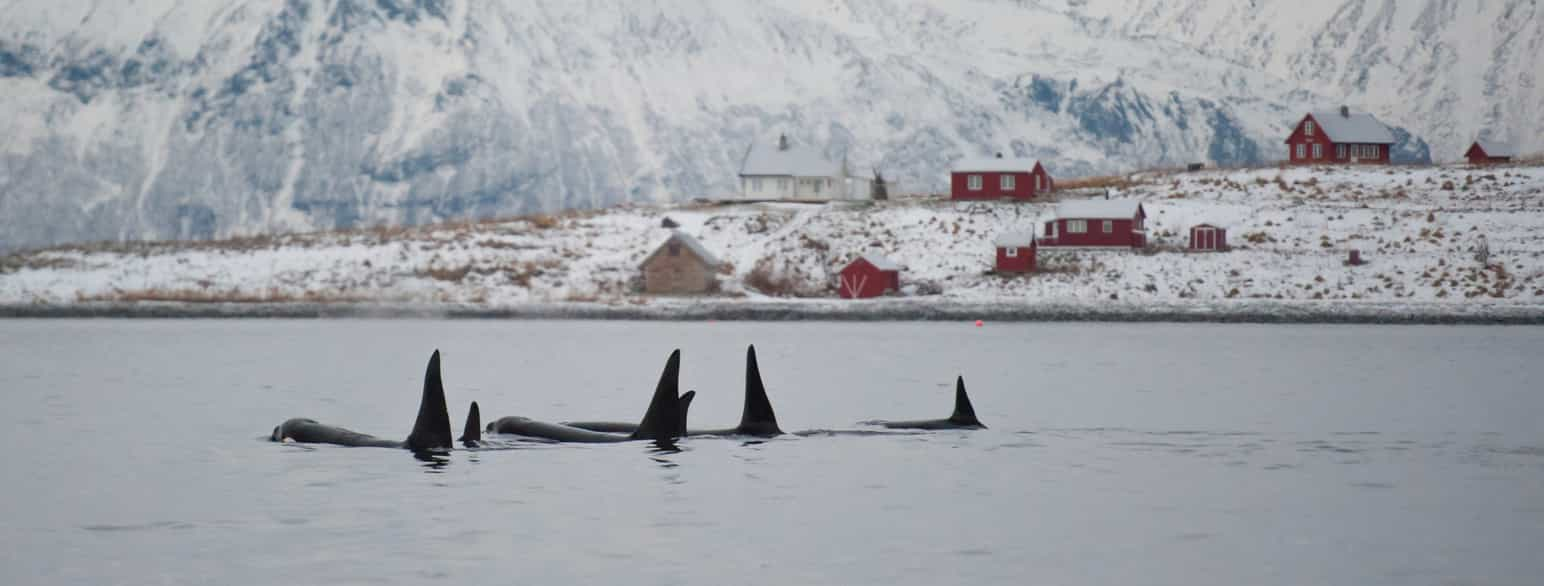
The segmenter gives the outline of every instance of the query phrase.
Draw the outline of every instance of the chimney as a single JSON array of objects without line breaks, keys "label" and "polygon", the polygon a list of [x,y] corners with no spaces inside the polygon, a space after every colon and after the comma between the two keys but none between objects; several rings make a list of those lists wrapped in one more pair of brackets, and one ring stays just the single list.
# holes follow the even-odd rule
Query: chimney
[{"label": "chimney", "polygon": [[787,151],[789,148],[789,142],[785,134],[780,134],[778,145],[779,151]]},{"label": "chimney", "polygon": [[1349,118],[1350,114],[1349,106],[1342,105],[1340,109],[1341,116],[1344,118]]},{"label": "chimney", "polygon": [[1004,155],[1000,152],[996,152],[995,154],[995,158],[998,159],[1002,159]]}]

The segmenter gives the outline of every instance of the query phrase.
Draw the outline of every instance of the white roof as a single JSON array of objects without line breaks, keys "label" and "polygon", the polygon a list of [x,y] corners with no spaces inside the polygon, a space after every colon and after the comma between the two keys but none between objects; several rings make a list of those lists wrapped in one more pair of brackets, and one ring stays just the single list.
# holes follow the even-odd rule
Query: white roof
[{"label": "white roof", "polygon": [[780,149],[778,140],[768,143],[757,142],[752,144],[743,161],[739,175],[744,176],[840,177],[844,175],[842,162],[829,160],[819,151],[811,147],[790,143],[786,150]]},{"label": "white roof", "polygon": [[1479,145],[1488,157],[1517,157],[1516,146],[1513,144],[1505,143],[1491,139],[1478,139],[1474,142]]},{"label": "white roof", "polygon": [[1137,211],[1141,204],[1139,200],[1110,200],[1097,199],[1093,200],[1082,200],[1064,201],[1057,204],[1055,211],[1055,217],[1064,218],[1116,219],[1130,219],[1136,216]]},{"label": "white roof", "polygon": [[1018,231],[1014,232],[1009,232],[998,235],[994,242],[996,246],[1003,247],[1028,247],[1035,241],[1035,233],[1032,231]]},{"label": "white roof", "polygon": [[1342,116],[1340,111],[1313,112],[1312,116],[1326,135],[1335,143],[1393,144],[1395,141],[1389,129],[1370,114],[1353,112],[1348,116]]},{"label": "white roof", "polygon": [[867,253],[860,257],[882,271],[898,271],[902,268],[897,263],[883,256],[876,253]]},{"label": "white roof", "polygon": [[700,258],[709,265],[719,265],[719,260],[711,253],[695,238],[683,232],[677,231],[673,231],[671,236],[643,261],[645,264],[660,252],[672,239],[684,245],[696,256]]},{"label": "white roof", "polygon": [[988,157],[986,158],[965,158],[957,161],[951,169],[955,172],[1031,172],[1038,163],[1036,159],[1014,158],[1004,158]]}]

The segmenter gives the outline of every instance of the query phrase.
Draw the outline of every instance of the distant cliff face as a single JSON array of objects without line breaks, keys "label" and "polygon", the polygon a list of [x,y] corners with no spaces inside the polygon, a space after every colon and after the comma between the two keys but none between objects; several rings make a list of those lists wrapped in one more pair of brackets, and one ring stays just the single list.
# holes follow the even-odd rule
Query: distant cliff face
[{"label": "distant cliff face", "polygon": [[736,166],[749,143],[783,133],[846,157],[854,170],[881,169],[897,192],[942,191],[950,161],[994,152],[1040,158],[1061,177],[1200,161],[1229,165],[1282,159],[1285,130],[1303,111],[1347,103],[1403,128],[1398,157],[1425,161],[1432,151],[1418,136],[1441,140],[1440,157],[1452,158],[1479,128],[1540,128],[1539,85],[1525,55],[1540,54],[1537,8],[1524,0],[1473,7],[1444,2],[1351,0],[1329,12],[1283,2],[1181,1],[1043,0],[944,6],[898,0],[794,1],[690,0],[662,6],[636,1],[303,0],[209,2],[21,1],[0,25],[0,217],[0,249],[81,240],[208,237],[261,232],[422,222],[618,203],[712,196],[734,190]]}]

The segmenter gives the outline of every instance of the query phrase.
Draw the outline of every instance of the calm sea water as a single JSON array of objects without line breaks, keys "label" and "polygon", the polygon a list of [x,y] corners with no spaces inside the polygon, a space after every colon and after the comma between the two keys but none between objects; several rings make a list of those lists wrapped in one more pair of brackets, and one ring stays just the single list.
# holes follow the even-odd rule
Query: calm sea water
[{"label": "calm sea water", "polygon": [[[471,584],[552,582],[658,584],[1539,584],[1544,568],[1544,328],[1061,324],[646,323],[482,321],[0,321],[0,432],[4,498],[0,500],[0,584]],[[683,386],[700,391],[691,415],[695,425],[733,425],[739,416],[744,345],[756,343],[765,379],[784,430],[850,429],[864,419],[948,416],[954,375],[963,373],[987,430],[916,435],[788,437],[760,443],[690,438],[678,453],[660,453],[647,443],[454,452],[442,463],[423,462],[397,450],[279,445],[264,441],[271,427],[302,415],[397,439],[412,427],[426,358],[440,348],[456,427],[474,398],[487,418],[517,414],[543,418],[633,419],[641,415],[667,353],[683,349]]]}]

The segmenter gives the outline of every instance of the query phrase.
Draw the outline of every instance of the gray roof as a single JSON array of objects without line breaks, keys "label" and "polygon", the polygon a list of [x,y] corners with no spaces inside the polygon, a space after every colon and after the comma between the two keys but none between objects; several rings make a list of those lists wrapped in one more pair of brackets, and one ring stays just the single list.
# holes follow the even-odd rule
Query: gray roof
[{"label": "gray roof", "polygon": [[1114,219],[1130,219],[1136,216],[1141,203],[1137,200],[1098,200],[1081,200],[1065,201],[1058,203],[1055,209],[1055,217],[1062,218]]},{"label": "gray roof", "polygon": [[965,158],[958,161],[953,165],[952,170],[958,172],[1031,172],[1038,163],[1036,159],[983,157],[984,158]]},{"label": "gray roof", "polygon": [[1035,233],[1032,231],[1017,231],[1000,234],[994,241],[995,245],[1001,247],[1029,247],[1035,241]]},{"label": "gray roof", "polygon": [[685,246],[695,255],[709,265],[716,266],[721,262],[711,253],[695,238],[683,232],[673,231],[671,236],[646,257],[641,264],[646,264],[661,252],[673,240]]},{"label": "gray roof", "polygon": [[1517,152],[1516,145],[1502,142],[1491,139],[1479,139],[1474,142],[1479,145],[1488,157],[1517,157]]},{"label": "gray roof", "polygon": [[1334,143],[1380,144],[1393,144],[1395,140],[1389,129],[1370,114],[1353,112],[1348,116],[1344,116],[1338,111],[1329,111],[1315,112],[1311,114],[1322,130]]},{"label": "gray roof", "polygon": [[900,265],[889,259],[876,253],[865,253],[861,258],[883,271],[897,271],[901,269]]},{"label": "gray roof", "polygon": [[753,143],[743,160],[739,175],[744,176],[840,177],[844,175],[842,162],[829,160],[822,152],[808,146],[790,143],[786,150],[780,149],[778,141]]}]

